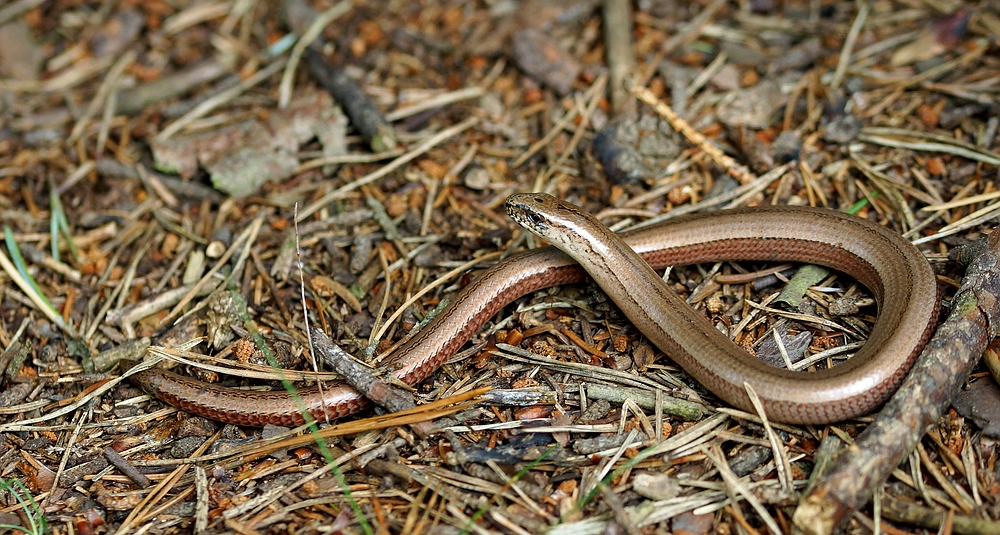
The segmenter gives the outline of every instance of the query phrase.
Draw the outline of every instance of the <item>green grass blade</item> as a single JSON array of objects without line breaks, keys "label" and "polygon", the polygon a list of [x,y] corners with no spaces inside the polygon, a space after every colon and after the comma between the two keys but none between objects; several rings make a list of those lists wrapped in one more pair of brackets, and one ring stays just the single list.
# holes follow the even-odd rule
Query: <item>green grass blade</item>
[{"label": "green grass blade", "polygon": [[29,491],[19,480],[15,479],[6,480],[0,478],[0,494],[9,490],[15,499],[23,509],[30,525],[26,527],[6,524],[0,525],[0,528],[6,528],[10,530],[19,531],[29,535],[43,535],[48,533],[49,529],[45,516]]},{"label": "green grass blade", "polygon": [[55,308],[47,298],[31,275],[29,271],[18,246],[14,238],[13,233],[9,226],[4,226],[4,238],[13,263],[19,273],[25,280],[44,304],[54,312],[57,312]]}]

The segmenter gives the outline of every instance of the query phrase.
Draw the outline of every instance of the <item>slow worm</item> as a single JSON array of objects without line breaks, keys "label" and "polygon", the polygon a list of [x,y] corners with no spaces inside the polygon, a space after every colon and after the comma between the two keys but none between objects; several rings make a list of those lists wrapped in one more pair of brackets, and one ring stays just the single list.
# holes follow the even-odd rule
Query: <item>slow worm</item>
[{"label": "slow worm", "polygon": [[[933,330],[938,315],[938,294],[934,275],[921,253],[901,236],[867,220],[826,209],[799,207],[767,207],[738,209],[688,216],[616,236],[589,214],[548,194],[515,194],[507,200],[508,213],[516,221],[555,245],[511,256],[481,275],[426,327],[398,350],[388,364],[394,377],[411,386],[425,379],[472,336],[485,322],[513,300],[546,287],[582,281],[590,274],[640,331],[697,380],[729,404],[752,411],[743,383],[753,386],[770,418],[781,422],[820,424],[860,416],[878,407],[895,391]],[[662,267],[729,260],[814,262],[844,272],[868,287],[878,303],[879,317],[864,347],[846,363],[814,372],[794,372],[769,366],[738,348],[700,314],[673,293],[653,271]],[[193,414],[240,425],[299,425],[303,420],[296,403],[285,391],[253,392],[211,385],[155,368],[131,376],[132,381],[161,400]],[[319,421],[347,416],[371,404],[345,384],[331,384],[321,391],[313,387],[298,390],[305,407]]]}]

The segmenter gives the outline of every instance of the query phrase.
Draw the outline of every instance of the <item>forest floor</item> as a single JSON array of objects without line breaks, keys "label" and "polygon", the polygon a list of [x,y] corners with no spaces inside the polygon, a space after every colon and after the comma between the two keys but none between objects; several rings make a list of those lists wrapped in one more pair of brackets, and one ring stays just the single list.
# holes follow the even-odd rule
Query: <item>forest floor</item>
[{"label": "forest floor", "polygon": [[[784,425],[732,408],[694,380],[644,337],[595,284],[586,281],[528,293],[451,338],[461,345],[409,387],[381,373],[409,355],[391,352],[500,259],[540,243],[508,218],[503,203],[513,192],[544,191],[578,205],[616,231],[668,220],[680,213],[759,205],[808,205],[852,212],[916,243],[937,276],[943,319],[964,275],[947,254],[987,233],[1000,208],[997,174],[1000,8],[991,2],[642,0],[343,2],[16,0],[0,8],[0,315],[0,532],[53,533],[791,533],[796,506],[818,475],[823,443],[851,443],[873,422],[870,415],[824,425]],[[838,364],[866,339],[879,314],[870,290],[837,271],[808,280],[798,264],[718,262],[671,268],[666,282],[740,347],[780,365],[811,357],[810,370]],[[933,425],[883,484],[839,525],[849,533],[997,533],[1000,514],[1000,394],[988,366],[979,365],[949,405],[922,407]],[[353,396],[322,361],[332,353],[309,329],[317,329],[370,367],[353,372],[368,382],[381,377],[418,404],[407,411],[373,386],[367,397],[387,406],[305,426],[281,380],[303,396]],[[167,404],[139,388],[150,372],[124,377],[135,360],[154,357],[194,387]]]}]

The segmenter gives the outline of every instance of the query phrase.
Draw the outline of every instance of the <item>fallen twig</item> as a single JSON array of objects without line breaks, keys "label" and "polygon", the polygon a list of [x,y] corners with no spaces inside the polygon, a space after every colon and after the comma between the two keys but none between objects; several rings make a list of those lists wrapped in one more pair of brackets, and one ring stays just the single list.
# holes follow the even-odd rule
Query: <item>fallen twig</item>
[{"label": "fallen twig", "polygon": [[[345,381],[373,402],[391,412],[397,412],[407,410],[416,407],[416,403],[413,397],[401,389],[392,387],[378,378],[368,369],[357,362],[333,343],[331,339],[319,328],[313,327],[310,333],[313,348],[325,362],[333,366],[335,370],[343,376]],[[433,423],[425,421],[414,423],[413,427],[416,432],[422,436],[428,436],[433,428]]]},{"label": "fallen twig", "polygon": [[952,301],[950,314],[919,357],[909,375],[872,424],[858,437],[857,441],[837,456],[829,470],[801,501],[793,517],[794,524],[806,534],[828,534],[856,509],[869,501],[874,491],[886,481],[889,475],[917,445],[929,426],[935,424],[983,352],[988,342],[998,335],[1000,323],[1000,232],[993,231],[989,238],[953,252],[952,258],[969,266],[958,294]]}]

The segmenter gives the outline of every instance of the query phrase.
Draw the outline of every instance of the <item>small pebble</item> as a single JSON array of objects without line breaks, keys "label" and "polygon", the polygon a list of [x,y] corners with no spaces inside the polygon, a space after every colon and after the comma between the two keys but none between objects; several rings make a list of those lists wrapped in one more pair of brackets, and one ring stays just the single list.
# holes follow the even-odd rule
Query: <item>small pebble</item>
[{"label": "small pebble", "polygon": [[776,111],[786,103],[788,97],[782,93],[777,82],[768,80],[757,84],[752,87],[734,92],[732,98],[727,99],[717,110],[717,116],[720,122],[730,127],[765,128],[769,126]]},{"label": "small pebble", "polygon": [[652,500],[668,500],[676,497],[680,494],[681,488],[676,479],[668,475],[659,473],[639,472],[632,479],[633,490],[642,496]]},{"label": "small pebble", "polygon": [[200,417],[191,417],[182,421],[175,435],[179,438],[196,437],[207,437],[211,436],[215,433],[217,426],[213,421]]},{"label": "small pebble", "polygon": [[172,458],[179,459],[190,457],[204,442],[207,438],[200,436],[189,436],[187,437],[179,438],[173,443],[170,450],[170,454]]},{"label": "small pebble", "polygon": [[824,140],[836,143],[845,143],[854,139],[860,131],[862,127],[861,120],[853,115],[848,114],[837,118],[826,124],[823,128],[822,136]]},{"label": "small pebble", "polygon": [[468,188],[477,191],[485,190],[490,185],[490,175],[486,169],[477,166],[470,169],[465,175],[463,181],[464,185]]},{"label": "small pebble", "polygon": [[220,241],[212,241],[206,248],[205,253],[208,258],[219,258],[224,254],[226,250],[226,246]]}]

